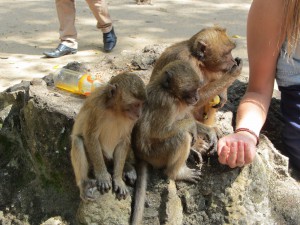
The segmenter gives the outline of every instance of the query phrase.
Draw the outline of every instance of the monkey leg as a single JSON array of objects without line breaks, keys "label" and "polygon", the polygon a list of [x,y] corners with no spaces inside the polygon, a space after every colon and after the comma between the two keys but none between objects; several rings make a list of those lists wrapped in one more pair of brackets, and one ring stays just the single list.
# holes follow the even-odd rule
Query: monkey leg
[{"label": "monkey leg", "polygon": [[97,182],[97,187],[101,194],[103,194],[111,189],[112,185],[111,176],[108,172],[107,169],[104,159],[103,153],[99,142],[98,137],[93,134],[91,134],[91,135],[84,138],[85,142],[84,143],[86,148],[85,148],[88,155],[93,168],[95,177]]},{"label": "monkey leg", "polygon": [[120,143],[119,143],[116,148],[114,152],[114,164],[113,181],[114,191],[116,194],[117,199],[121,200],[126,198],[129,192],[128,188],[123,180],[123,175],[124,167],[128,152],[129,152],[130,147],[129,143],[125,143],[124,141]]},{"label": "monkey leg", "polygon": [[94,195],[93,195],[96,188],[96,181],[88,178],[89,165],[88,162],[84,148],[84,146],[82,138],[77,136],[72,136],[71,160],[74,172],[75,173],[76,183],[79,188],[80,192],[80,197],[85,201],[94,201],[95,199]]},{"label": "monkey leg", "polygon": [[195,169],[191,169],[186,166],[186,161],[189,155],[190,151],[192,138],[190,134],[186,133],[183,138],[183,142],[178,146],[173,146],[174,150],[173,154],[170,153],[169,157],[169,161],[168,161],[166,170],[165,172],[170,179],[177,180],[181,180],[191,182],[197,182],[200,178],[201,173],[200,171]]}]

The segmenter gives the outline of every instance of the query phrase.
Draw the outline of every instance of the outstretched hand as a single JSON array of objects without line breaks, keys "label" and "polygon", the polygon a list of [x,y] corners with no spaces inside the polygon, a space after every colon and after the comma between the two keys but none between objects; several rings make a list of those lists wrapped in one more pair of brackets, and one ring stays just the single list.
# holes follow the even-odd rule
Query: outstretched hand
[{"label": "outstretched hand", "polygon": [[256,151],[256,140],[250,135],[246,132],[237,132],[239,133],[235,133],[222,137],[218,142],[218,150],[219,162],[222,164],[227,165],[232,168],[239,167],[241,167],[247,164],[249,164],[254,160]]}]

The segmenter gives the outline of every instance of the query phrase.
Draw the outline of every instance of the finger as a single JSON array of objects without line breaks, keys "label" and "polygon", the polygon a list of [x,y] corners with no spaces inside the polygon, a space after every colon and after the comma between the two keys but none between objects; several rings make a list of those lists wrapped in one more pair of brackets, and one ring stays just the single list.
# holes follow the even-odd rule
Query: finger
[{"label": "finger", "polygon": [[221,152],[222,151],[224,146],[225,146],[225,142],[223,138],[219,139],[219,140],[217,144],[217,150],[219,156]]},{"label": "finger", "polygon": [[248,143],[245,143],[245,152],[244,150],[245,154],[244,156],[245,162],[245,164],[249,164],[253,162],[254,158],[255,158],[256,148],[254,147],[251,148]]},{"label": "finger", "polygon": [[245,147],[244,142],[240,141],[238,142],[237,157],[236,164],[239,168],[240,167],[244,166],[245,162],[244,155]]},{"label": "finger", "polygon": [[218,159],[221,164],[226,164],[229,151],[229,148],[227,146],[223,146],[219,154],[219,158]]},{"label": "finger", "polygon": [[228,167],[234,168],[236,167],[237,151],[237,142],[232,142],[230,146],[230,150],[229,155],[227,159],[227,164],[230,166]]}]

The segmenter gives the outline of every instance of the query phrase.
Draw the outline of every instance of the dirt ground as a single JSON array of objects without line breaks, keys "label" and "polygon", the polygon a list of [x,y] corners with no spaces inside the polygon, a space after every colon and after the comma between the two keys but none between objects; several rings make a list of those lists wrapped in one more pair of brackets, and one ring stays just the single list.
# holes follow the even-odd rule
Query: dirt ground
[{"label": "dirt ground", "polygon": [[251,0],[208,0],[204,1],[196,0],[152,0],[152,5],[136,5],[134,0],[107,0],[110,12],[118,39],[117,47],[110,53],[103,53],[102,48],[102,33],[95,27],[96,22],[84,0],[76,0],[77,12],[76,25],[78,33],[79,50],[77,54],[54,59],[45,58],[42,53],[46,50],[55,48],[59,44],[58,30],[59,26],[55,6],[55,1],[45,0],[0,0],[0,16],[1,20],[0,33],[0,92],[22,80],[30,80],[37,77],[43,77],[70,62],[75,61],[93,64],[97,64],[108,54],[116,57],[124,51],[132,51],[140,49],[147,45],[158,44],[172,44],[190,37],[204,27],[216,24],[227,28],[228,34],[236,37],[237,47],[233,54],[244,59],[244,73],[248,73],[246,46],[246,20]]}]

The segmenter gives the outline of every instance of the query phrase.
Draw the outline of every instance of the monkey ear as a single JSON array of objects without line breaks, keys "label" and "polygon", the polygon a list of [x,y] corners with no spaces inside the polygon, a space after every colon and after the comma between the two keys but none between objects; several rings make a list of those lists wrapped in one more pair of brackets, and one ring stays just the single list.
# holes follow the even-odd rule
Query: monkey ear
[{"label": "monkey ear", "polygon": [[196,46],[197,52],[197,54],[200,60],[203,60],[205,56],[205,52],[207,47],[207,45],[204,41],[200,40],[197,42],[197,48]]},{"label": "monkey ear", "polygon": [[168,88],[170,87],[170,83],[173,75],[170,71],[165,71],[163,78],[162,85],[164,88]]},{"label": "monkey ear", "polygon": [[108,86],[107,95],[109,99],[114,97],[116,94],[118,85],[116,84],[108,84]]}]

